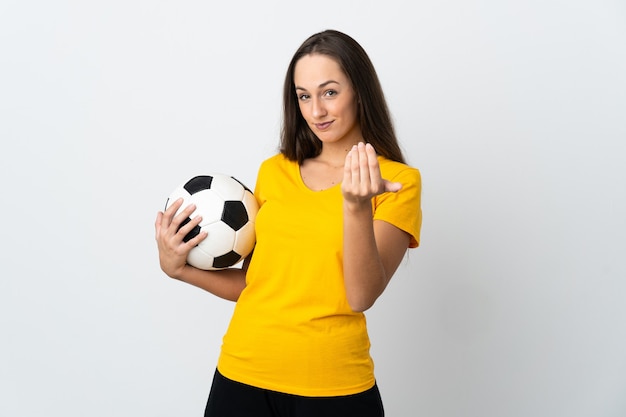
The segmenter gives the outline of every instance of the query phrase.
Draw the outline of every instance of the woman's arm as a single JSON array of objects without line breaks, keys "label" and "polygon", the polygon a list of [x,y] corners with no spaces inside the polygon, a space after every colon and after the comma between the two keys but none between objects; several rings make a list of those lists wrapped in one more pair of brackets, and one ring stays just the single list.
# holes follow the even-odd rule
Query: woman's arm
[{"label": "woman's arm", "polygon": [[158,213],[155,223],[156,240],[159,252],[159,258],[161,269],[169,276],[205,290],[221,298],[233,301],[237,300],[241,292],[245,287],[245,276],[249,260],[249,256],[245,261],[242,268],[230,268],[222,270],[212,271],[201,270],[187,264],[186,259],[190,250],[207,237],[207,233],[203,232],[187,242],[183,242],[183,237],[201,222],[202,218],[198,215],[178,230],[181,222],[191,216],[196,208],[193,204],[186,208],[177,215],[175,214],[183,202],[181,198],[164,211]]},{"label": "woman's arm", "polygon": [[351,150],[346,159],[342,189],[344,200],[343,213],[344,217],[344,278],[348,302],[354,311],[364,311],[370,308],[382,293],[405,255],[410,239],[409,234],[386,222],[378,220],[372,221],[372,209],[371,198],[385,192],[398,192],[401,188],[401,184],[387,181],[382,179],[375,151],[371,145],[360,144]]}]

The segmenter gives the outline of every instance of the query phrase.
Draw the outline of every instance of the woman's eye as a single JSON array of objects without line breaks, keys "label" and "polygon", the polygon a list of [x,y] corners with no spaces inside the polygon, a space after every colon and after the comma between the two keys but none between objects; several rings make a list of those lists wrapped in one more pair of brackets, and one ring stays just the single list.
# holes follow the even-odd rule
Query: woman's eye
[{"label": "woman's eye", "polygon": [[298,96],[299,100],[302,100],[303,101],[308,99],[309,97],[309,95],[305,94],[301,94]]},{"label": "woman's eye", "polygon": [[337,94],[338,93],[334,90],[330,90],[326,91],[325,95],[328,96],[333,96]]}]

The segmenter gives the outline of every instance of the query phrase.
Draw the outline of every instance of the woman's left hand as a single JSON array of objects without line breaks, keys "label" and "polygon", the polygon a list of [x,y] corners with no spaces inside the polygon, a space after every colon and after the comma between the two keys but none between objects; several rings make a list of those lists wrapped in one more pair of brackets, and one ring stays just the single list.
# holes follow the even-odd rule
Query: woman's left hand
[{"label": "woman's left hand", "polygon": [[371,198],[385,192],[397,192],[402,188],[402,184],[397,182],[391,182],[382,178],[376,152],[371,144],[361,143],[354,145],[346,157],[342,185],[342,193],[346,202],[358,205],[365,203],[370,203]]}]

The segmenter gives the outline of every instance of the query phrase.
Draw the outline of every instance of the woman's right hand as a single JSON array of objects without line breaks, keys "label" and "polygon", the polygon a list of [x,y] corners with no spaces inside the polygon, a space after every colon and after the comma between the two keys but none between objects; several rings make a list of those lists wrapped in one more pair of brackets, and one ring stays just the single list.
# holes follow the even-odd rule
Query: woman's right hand
[{"label": "woman's right hand", "polygon": [[[207,232],[202,232],[185,243],[183,239],[189,232],[201,222],[201,216],[191,217],[196,208],[193,204],[188,206],[178,214],[176,213],[183,203],[183,199],[181,197],[163,212],[158,212],[155,223],[156,238],[159,254],[160,267],[168,276],[178,279],[181,277],[183,271],[187,266],[187,257],[192,248],[206,238]],[[192,220],[180,228],[180,226],[188,217]]]}]

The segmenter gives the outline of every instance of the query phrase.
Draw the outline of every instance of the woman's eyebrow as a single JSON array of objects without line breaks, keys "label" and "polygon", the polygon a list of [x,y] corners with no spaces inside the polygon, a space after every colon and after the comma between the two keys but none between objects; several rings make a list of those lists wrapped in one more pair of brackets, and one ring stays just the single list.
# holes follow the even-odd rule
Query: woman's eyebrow
[{"label": "woman's eyebrow", "polygon": [[[323,88],[330,84],[336,83],[334,84],[338,84],[340,83],[334,80],[329,80],[322,83],[317,87],[319,88]],[[302,87],[296,85],[295,88],[297,90],[301,90],[306,91],[306,88]]]}]

